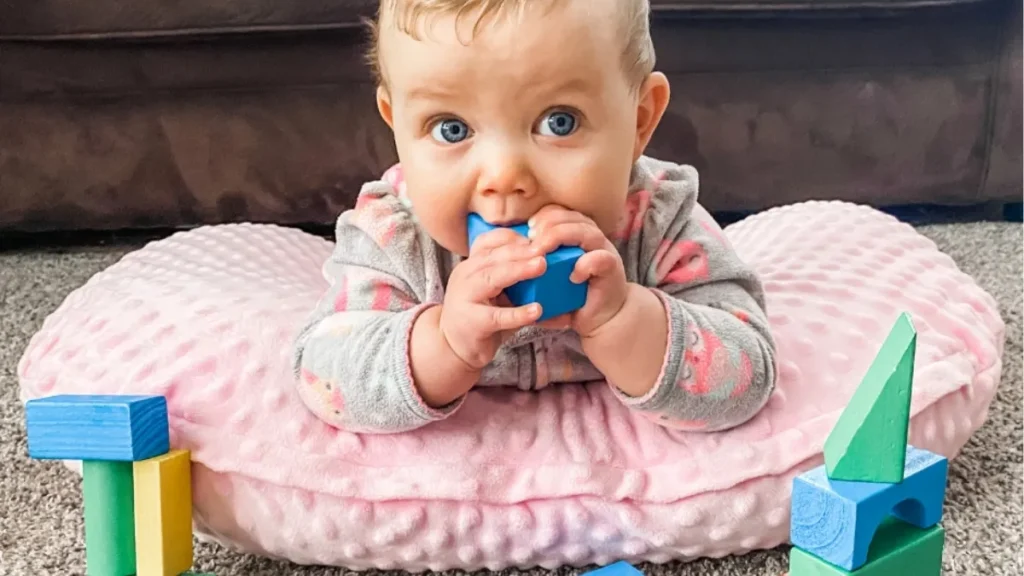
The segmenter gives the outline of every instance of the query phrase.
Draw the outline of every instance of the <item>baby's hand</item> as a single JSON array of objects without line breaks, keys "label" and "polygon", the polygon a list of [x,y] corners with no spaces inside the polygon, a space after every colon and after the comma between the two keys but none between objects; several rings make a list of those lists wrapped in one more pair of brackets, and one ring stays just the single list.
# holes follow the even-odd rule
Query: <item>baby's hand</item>
[{"label": "baby's hand", "polygon": [[542,275],[547,267],[543,253],[535,249],[526,238],[509,229],[495,229],[480,236],[472,245],[469,257],[454,268],[448,282],[439,322],[441,332],[453,352],[472,369],[481,370],[492,361],[503,341],[514,331],[537,321],[543,311],[535,304],[512,308],[502,291],[515,283]]},{"label": "baby's hand", "polygon": [[623,263],[616,248],[591,219],[582,214],[554,205],[550,205],[541,209],[529,222],[529,236],[540,253],[545,254],[562,246],[578,246],[586,253],[577,260],[570,280],[579,283],[589,281],[586,304],[580,309],[569,314],[547,320],[541,324],[547,327],[571,327],[583,338],[589,337],[622,309],[628,293],[628,288]]}]

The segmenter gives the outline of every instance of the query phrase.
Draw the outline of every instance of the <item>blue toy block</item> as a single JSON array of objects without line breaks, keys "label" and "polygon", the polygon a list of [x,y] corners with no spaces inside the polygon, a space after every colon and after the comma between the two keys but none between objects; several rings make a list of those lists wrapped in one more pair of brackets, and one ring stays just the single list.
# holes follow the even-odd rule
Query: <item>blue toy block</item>
[{"label": "blue toy block", "polygon": [[167,453],[170,449],[167,405],[164,396],[72,395],[58,395],[28,401],[25,407],[29,457],[36,459],[126,461],[140,461]]},{"label": "blue toy block", "polygon": [[581,576],[643,576],[642,572],[630,564],[624,561],[619,561],[585,573]]},{"label": "blue toy block", "polygon": [[[570,246],[562,246],[546,255],[547,269],[543,275],[537,278],[521,281],[507,288],[505,293],[513,305],[520,306],[536,302],[542,306],[541,321],[574,311],[582,307],[587,300],[588,283],[576,284],[569,279],[577,261],[584,253],[581,248]],[[495,228],[476,213],[469,215],[467,223],[469,245],[472,246],[478,236]],[[528,233],[528,225],[523,224],[509,227],[525,237]]]},{"label": "blue toy block", "polygon": [[919,528],[929,528],[941,521],[948,467],[947,458],[909,445],[906,450],[904,480],[893,484],[870,482],[829,480],[824,464],[794,479],[792,491],[791,540],[793,545],[830,563],[852,572],[866,563],[870,544],[881,522],[891,515]]}]

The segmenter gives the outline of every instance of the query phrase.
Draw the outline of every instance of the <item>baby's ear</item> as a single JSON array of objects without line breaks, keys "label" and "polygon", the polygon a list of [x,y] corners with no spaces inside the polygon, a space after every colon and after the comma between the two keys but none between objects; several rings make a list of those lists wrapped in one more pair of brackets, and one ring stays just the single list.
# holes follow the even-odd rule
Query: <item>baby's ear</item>
[{"label": "baby's ear", "polygon": [[652,72],[645,80],[639,89],[635,146],[634,153],[634,163],[643,154],[654,132],[661,120],[669,103],[670,93],[670,85],[666,76],[660,72]]},{"label": "baby's ear", "polygon": [[394,128],[393,121],[393,113],[390,96],[384,86],[378,86],[376,98],[378,110],[383,120],[387,123],[389,127]]}]

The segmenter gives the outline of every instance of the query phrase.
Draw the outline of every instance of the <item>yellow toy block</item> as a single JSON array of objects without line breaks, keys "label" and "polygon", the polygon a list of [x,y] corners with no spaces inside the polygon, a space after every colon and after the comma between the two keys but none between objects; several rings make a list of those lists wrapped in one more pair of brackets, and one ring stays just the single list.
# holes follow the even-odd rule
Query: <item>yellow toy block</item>
[{"label": "yellow toy block", "polygon": [[176,576],[189,570],[193,562],[191,472],[190,452],[183,450],[173,450],[167,454],[134,463],[135,528],[137,557],[137,576]]}]

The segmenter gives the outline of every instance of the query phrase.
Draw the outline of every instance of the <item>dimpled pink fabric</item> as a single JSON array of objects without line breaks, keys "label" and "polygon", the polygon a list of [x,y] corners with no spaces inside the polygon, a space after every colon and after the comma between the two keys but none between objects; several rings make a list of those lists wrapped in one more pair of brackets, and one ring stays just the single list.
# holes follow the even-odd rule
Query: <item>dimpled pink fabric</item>
[{"label": "dimpled pink fabric", "polygon": [[449,420],[408,434],[363,436],[331,429],[309,415],[296,394],[288,361],[291,338],[326,285],[319,270],[332,245],[297,230],[262,225],[228,225],[183,232],[134,252],[72,293],[32,339],[19,367],[23,400],[58,393],[148,393],[168,396],[173,445],[193,450],[196,523],[200,534],[241,550],[308,563],[364,568],[447,569],[650,561],[723,555],[779,545],[788,539],[788,500],[792,476],[821,462],[822,443],[898,314],[909,310],[919,331],[911,438],[914,444],[953,457],[985,419],[1000,376],[1004,326],[993,300],[926,238],[881,212],[849,204],[811,202],[767,211],[726,229],[739,253],[763,274],[781,359],[778,390],[760,415],[740,428],[717,434],[676,433],[631,415],[602,385],[553,387],[537,394],[495,389],[472,393],[464,408]]}]

